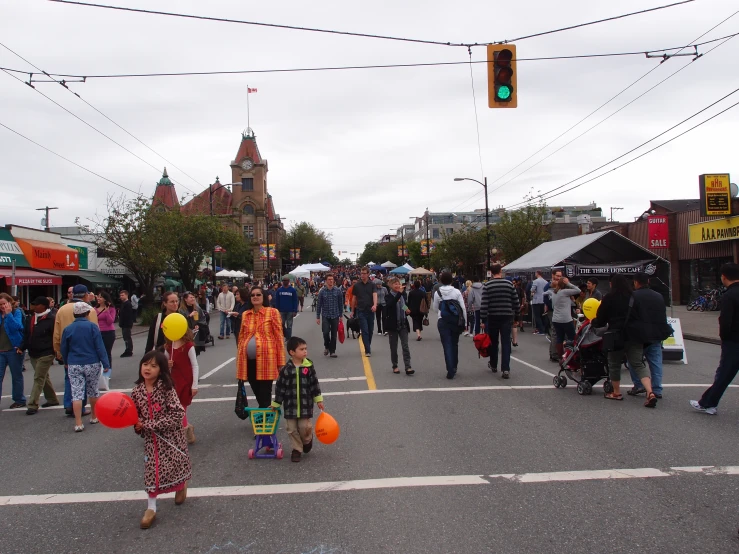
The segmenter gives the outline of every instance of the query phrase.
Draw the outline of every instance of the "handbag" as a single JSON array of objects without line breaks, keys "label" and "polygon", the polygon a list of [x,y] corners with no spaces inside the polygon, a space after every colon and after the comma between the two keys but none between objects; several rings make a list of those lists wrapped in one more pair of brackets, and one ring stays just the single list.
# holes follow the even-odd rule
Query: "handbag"
[{"label": "handbag", "polygon": [[634,303],[634,299],[631,295],[629,302],[629,306],[626,318],[623,325],[623,329],[613,330],[607,330],[603,335],[602,349],[607,352],[623,350],[626,340],[626,329]]},{"label": "handbag", "polygon": [[425,315],[422,321],[422,325],[425,326],[431,325],[430,324],[429,320],[428,315]]},{"label": "handbag", "polygon": [[101,370],[98,383],[98,389],[101,391],[109,391],[110,389],[109,382],[110,378],[104,374],[104,368],[101,363]]},{"label": "handbag", "polygon": [[244,381],[239,379],[237,389],[237,394],[235,404],[235,412],[238,418],[245,421],[248,417],[248,413],[245,409],[248,407],[248,403]]},{"label": "handbag", "polygon": [[345,329],[343,319],[340,318],[338,324],[338,329],[337,333],[339,342],[343,344],[345,340]]},{"label": "handbag", "polygon": [[429,310],[428,309],[428,305],[425,297],[421,299],[421,300],[419,308],[419,312],[423,314],[427,314]]}]

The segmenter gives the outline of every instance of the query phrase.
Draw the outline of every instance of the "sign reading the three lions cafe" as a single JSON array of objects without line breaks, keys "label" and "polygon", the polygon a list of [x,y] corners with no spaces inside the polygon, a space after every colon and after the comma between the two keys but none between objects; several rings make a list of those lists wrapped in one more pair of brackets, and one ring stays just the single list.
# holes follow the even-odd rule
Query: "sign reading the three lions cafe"
[{"label": "sign reading the three lions cafe", "polygon": [[701,213],[702,216],[728,216],[732,215],[731,208],[730,180],[729,174],[705,174],[699,176],[700,187]]}]

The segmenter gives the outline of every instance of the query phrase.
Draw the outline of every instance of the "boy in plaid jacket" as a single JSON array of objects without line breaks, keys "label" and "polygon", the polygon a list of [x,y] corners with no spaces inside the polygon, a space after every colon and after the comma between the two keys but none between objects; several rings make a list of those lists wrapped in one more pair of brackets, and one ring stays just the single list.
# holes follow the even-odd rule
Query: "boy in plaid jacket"
[{"label": "boy in plaid jacket", "polygon": [[276,408],[283,406],[286,429],[289,435],[292,447],[291,462],[300,462],[301,454],[311,452],[313,436],[312,418],[314,401],[318,406],[320,410],[324,409],[323,399],[315,369],[312,362],[307,357],[307,343],[299,337],[291,337],[287,342],[286,346],[290,359],[281,369],[275,387],[275,396],[271,407]]}]

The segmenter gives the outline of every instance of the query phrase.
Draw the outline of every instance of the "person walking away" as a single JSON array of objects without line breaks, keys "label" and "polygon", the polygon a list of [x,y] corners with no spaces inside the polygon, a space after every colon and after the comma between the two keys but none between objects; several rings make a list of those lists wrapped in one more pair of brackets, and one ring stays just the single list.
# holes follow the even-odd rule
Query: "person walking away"
[{"label": "person walking away", "polygon": [[299,303],[297,292],[291,284],[288,276],[284,276],[282,280],[282,286],[277,289],[275,298],[276,300],[274,306],[279,312],[282,320],[285,338],[289,339],[292,335],[293,318],[297,315]]},{"label": "person walking away", "polygon": [[719,365],[716,371],[713,384],[704,392],[700,400],[690,400],[690,405],[697,411],[710,415],[717,415],[717,407],[724,393],[739,371],[739,265],[732,263],[726,263],[720,269],[722,283],[727,289],[720,298],[719,335],[721,342],[721,355]]},{"label": "person walking away", "polygon": [[544,290],[548,282],[542,277],[542,272],[539,270],[536,271],[536,277],[531,286],[531,303],[535,328],[532,334],[541,335],[545,333],[545,327],[543,319],[544,315],[544,309],[545,305],[544,300]]},{"label": "person walking away", "polygon": [[27,415],[34,415],[38,412],[40,395],[43,391],[46,402],[40,407],[58,406],[59,402],[49,376],[49,372],[55,358],[53,344],[53,338],[55,315],[50,308],[49,300],[42,296],[35,299],[31,305],[33,313],[26,321],[22,351],[28,350],[29,356],[34,372],[33,388],[27,402]]},{"label": "person walking away", "polygon": [[387,282],[391,289],[386,298],[386,333],[389,337],[389,343],[392,368],[393,374],[399,374],[398,363],[398,340],[400,340],[403,355],[403,359],[406,375],[412,375],[416,372],[411,368],[411,357],[408,342],[408,337],[410,328],[406,317],[411,311],[406,304],[404,292],[402,290],[402,284],[398,278],[392,278]]},{"label": "person walking away", "polygon": [[175,491],[175,505],[181,505],[186,499],[188,482],[192,476],[190,459],[186,440],[182,425],[185,412],[178,398],[165,354],[157,350],[153,350],[146,353],[140,362],[139,375],[131,394],[139,418],[133,430],[144,438],[145,464],[144,474],[145,490],[148,496],[148,505],[140,523],[141,529],[147,529],[153,524],[157,510],[156,500],[158,495]]},{"label": "person walking away", "polygon": [[322,330],[324,342],[324,356],[328,355],[332,358],[337,358],[336,349],[338,325],[343,313],[343,294],[335,285],[335,278],[333,274],[329,274],[326,278],[326,284],[318,294],[316,313],[316,323],[322,326]]},{"label": "person walking away", "polygon": [[610,379],[613,386],[613,392],[604,394],[604,398],[612,400],[623,400],[623,396],[620,391],[621,366],[625,357],[646,390],[647,396],[644,406],[650,408],[655,408],[658,400],[651,387],[651,379],[642,360],[643,352],[643,344],[629,334],[628,328],[639,316],[634,307],[635,302],[628,282],[622,274],[615,274],[610,279],[610,292],[605,295],[602,300],[592,324],[594,328],[608,327],[608,331],[620,332],[622,338],[621,347],[613,351],[608,352],[608,363]]},{"label": "person walking away", "polygon": [[[112,349],[116,338],[115,333],[115,328],[116,310],[113,304],[112,299],[109,293],[105,291],[101,291],[97,296],[98,306],[95,310],[98,318],[98,324],[109,360],[112,360]],[[112,370],[112,361],[107,367],[110,371],[104,376],[110,379]]]},{"label": "person walking away", "polygon": [[268,408],[271,402],[272,394],[272,383],[277,377],[280,369],[285,363],[285,349],[282,323],[279,313],[276,309],[269,307],[269,302],[262,289],[254,288],[250,294],[251,307],[243,314],[237,350],[237,381],[248,381],[256,397],[259,408]]},{"label": "person walking away", "polygon": [[475,276],[469,291],[469,303],[474,313],[474,326],[471,325],[471,333],[473,336],[480,333],[482,320],[481,313],[483,290],[483,284],[478,276]]},{"label": "person walking away", "polygon": [[138,296],[135,290],[130,299],[132,308],[134,311],[134,315],[136,319],[140,313],[140,302],[143,297],[144,296]]},{"label": "person walking away", "polygon": [[426,294],[422,289],[420,279],[413,282],[411,290],[408,295],[408,300],[407,305],[410,310],[411,320],[413,324],[413,329],[416,333],[416,341],[422,340],[423,321],[428,317],[428,306]]},{"label": "person walking away", "polygon": [[472,280],[466,281],[462,291],[462,295],[464,300],[467,314],[467,325],[463,334],[463,335],[468,337],[473,335],[471,334],[474,330],[474,310],[470,304],[470,296]]},{"label": "person walking away", "polygon": [[180,301],[177,293],[173,291],[168,291],[163,294],[161,300],[162,300],[161,307],[162,310],[152,322],[149,329],[145,350],[148,352],[155,349],[162,350],[166,340],[163,332],[161,328],[164,320],[167,316],[178,312]]},{"label": "person walking away", "polygon": [[518,296],[512,283],[503,278],[502,266],[496,263],[491,266],[491,273],[492,277],[484,286],[482,294],[481,317],[482,321],[481,326],[482,330],[487,332],[491,339],[489,367],[494,374],[498,371],[499,338],[501,346],[501,367],[503,379],[510,379],[511,331],[515,316],[519,313],[519,305]]},{"label": "person walking away", "polygon": [[456,375],[458,363],[458,349],[459,337],[466,326],[466,312],[461,292],[452,286],[453,278],[451,272],[442,272],[440,279],[441,285],[433,295],[433,307],[438,313],[437,325],[444,352],[447,379],[453,379]]},{"label": "person walking away", "polygon": [[178,398],[185,412],[182,423],[188,445],[195,442],[194,426],[188,422],[187,410],[198,390],[199,367],[193,339],[193,330],[188,328],[184,336],[176,341],[166,340],[164,352],[168,360],[168,365]]},{"label": "person walking away", "polygon": [[386,295],[388,294],[388,290],[380,279],[377,279],[373,282],[375,283],[377,298],[377,309],[375,313],[378,332],[379,335],[386,335],[389,333],[383,331],[383,323],[386,300]]},{"label": "person walking away", "polygon": [[345,296],[346,302],[346,307],[348,312],[350,313],[353,311],[354,295],[353,297],[354,290],[354,286],[358,281],[358,277],[352,277],[351,284],[347,287]]},{"label": "person walking away", "polygon": [[122,337],[126,348],[120,357],[123,358],[133,356],[132,328],[136,318],[136,312],[131,301],[128,297],[128,291],[122,290],[119,295],[121,303],[121,306],[119,314],[119,323],[122,333]]},{"label": "person walking away", "polygon": [[[57,359],[65,365],[65,377],[64,406],[66,415],[70,417],[74,416],[73,408],[71,384],[69,379],[67,363],[62,356],[61,345],[61,340],[64,330],[75,321],[74,306],[76,302],[85,302],[89,303],[95,296],[87,290],[86,285],[74,285],[73,292],[73,297],[75,302],[67,303],[58,310],[55,319],[53,342]],[[97,325],[98,321],[96,311],[91,309],[87,314],[87,319]],[[88,415],[90,412],[84,408],[87,403],[87,395],[85,390],[83,402],[83,416]]]},{"label": "person walking away", "polygon": [[[662,399],[662,364],[663,360],[662,349],[662,342],[675,332],[667,322],[666,307],[664,296],[649,288],[649,276],[644,273],[637,273],[634,278],[634,289],[633,296],[635,301],[634,308],[638,316],[634,323],[629,325],[629,332],[635,334],[643,343],[644,353],[650,372],[652,390],[658,399]],[[627,365],[633,382],[633,388],[626,392],[629,396],[635,396],[646,392],[637,375],[627,361]]]},{"label": "person walking away", "polygon": [[587,290],[585,299],[594,298],[599,301],[601,301],[603,296],[601,292],[597,289],[599,282],[598,278],[594,277],[589,277],[586,282],[586,286]]},{"label": "person walking away", "polygon": [[304,284],[301,280],[298,280],[296,284],[296,290],[298,297],[299,307],[299,311],[302,312],[304,305],[304,300],[306,293],[306,288]]},{"label": "person walking away", "polygon": [[250,308],[249,298],[250,290],[246,285],[245,287],[241,288],[234,294],[235,298],[234,310],[230,313],[232,330],[234,334],[235,338],[238,344],[239,335],[243,313]]},{"label": "person walking away", "polygon": [[231,329],[229,316],[228,314],[234,310],[235,298],[233,294],[229,289],[227,284],[222,284],[221,292],[216,299],[216,308],[220,313],[220,333],[218,338],[222,340],[225,333],[225,338],[230,338]]},{"label": "person walking away", "polygon": [[307,343],[299,337],[291,337],[287,342],[286,346],[290,358],[280,370],[275,386],[275,397],[270,406],[274,409],[282,407],[286,424],[286,430],[290,438],[292,449],[291,462],[300,462],[303,453],[310,453],[313,443],[313,430],[312,419],[314,402],[322,412],[324,408],[323,398],[313,362],[308,357]]},{"label": "person walking away", "polygon": [[376,289],[373,283],[369,279],[369,268],[365,266],[361,269],[360,276],[360,280],[353,285],[353,293],[352,306],[355,316],[359,318],[360,330],[361,337],[366,357],[371,357],[371,347],[372,337],[374,330],[374,314],[377,309],[378,298]]},{"label": "person walking away", "polygon": [[10,409],[26,407],[26,398],[24,394],[23,363],[24,355],[22,348],[24,339],[24,323],[22,310],[18,308],[13,308],[13,300],[11,296],[5,293],[0,293],[0,396],[2,392],[2,385],[7,367],[10,367],[12,387],[12,402]]},{"label": "person walking away", "polygon": [[61,348],[62,356],[68,368],[75,424],[74,431],[80,432],[85,430],[82,420],[85,395],[90,399],[91,413],[90,425],[98,423],[95,413],[95,406],[100,393],[98,387],[99,379],[102,372],[110,373],[110,364],[99,327],[87,318],[88,313],[93,308],[85,302],[76,302],[73,306],[74,321],[63,330],[61,341]]},{"label": "person walking away", "polygon": [[552,322],[553,318],[553,307],[551,295],[547,294],[551,287],[556,287],[558,282],[562,277],[562,270],[553,270],[552,275],[551,282],[547,283],[544,288],[544,315],[545,333],[549,342],[549,360],[555,363],[559,363],[560,359],[556,350],[556,332]]},{"label": "person walking away", "polygon": [[546,294],[550,297],[553,308],[552,323],[555,330],[555,346],[558,359],[560,361],[564,353],[564,345],[565,339],[570,340],[574,340],[575,336],[575,328],[572,316],[572,303],[573,297],[579,296],[580,292],[579,287],[572,285],[566,277],[562,277],[557,281],[556,285],[548,290]]}]

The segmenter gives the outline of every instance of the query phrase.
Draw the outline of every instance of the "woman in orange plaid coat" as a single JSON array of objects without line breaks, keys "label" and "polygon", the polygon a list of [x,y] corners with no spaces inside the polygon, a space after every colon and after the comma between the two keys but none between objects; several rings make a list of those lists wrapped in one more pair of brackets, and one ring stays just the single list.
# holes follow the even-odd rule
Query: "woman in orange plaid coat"
[{"label": "woman in orange plaid coat", "polygon": [[269,307],[268,299],[260,287],[254,287],[250,293],[251,308],[243,313],[237,349],[237,380],[248,381],[255,395],[259,408],[267,408],[271,405],[273,381],[277,379],[281,368],[286,362],[283,331],[281,316],[277,310]]}]

